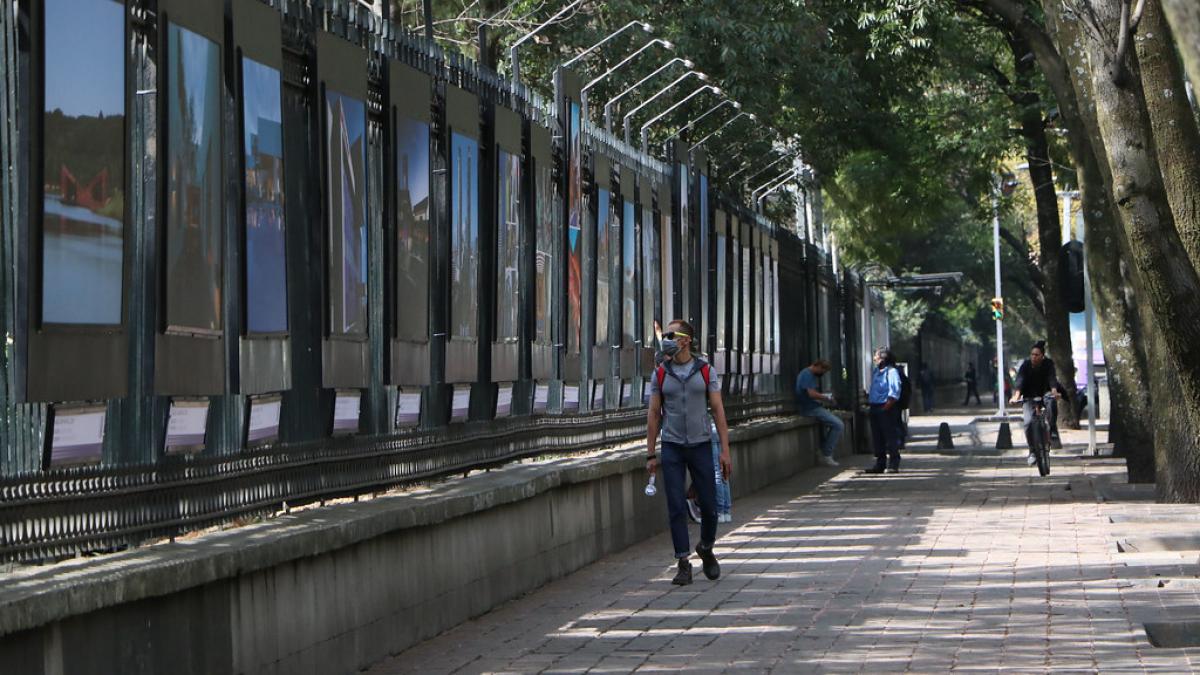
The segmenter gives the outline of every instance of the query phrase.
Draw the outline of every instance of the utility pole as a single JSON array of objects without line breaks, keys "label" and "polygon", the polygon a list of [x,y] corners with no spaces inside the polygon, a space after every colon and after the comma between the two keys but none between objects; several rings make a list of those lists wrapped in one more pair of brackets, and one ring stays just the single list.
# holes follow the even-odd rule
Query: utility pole
[{"label": "utility pole", "polygon": [[[1007,418],[1005,390],[1005,378],[1006,368],[1003,353],[1003,317],[996,318],[996,380],[998,407],[997,416],[1001,418]],[[1002,298],[1001,276],[1000,241],[1000,221],[998,197],[998,193],[1000,189],[999,185],[993,192],[991,197],[993,216],[994,293],[996,298]]]}]

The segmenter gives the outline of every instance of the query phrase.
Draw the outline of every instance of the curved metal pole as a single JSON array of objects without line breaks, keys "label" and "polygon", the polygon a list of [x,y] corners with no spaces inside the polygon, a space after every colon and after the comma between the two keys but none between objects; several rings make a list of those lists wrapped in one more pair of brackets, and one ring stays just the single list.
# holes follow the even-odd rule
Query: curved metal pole
[{"label": "curved metal pole", "polygon": [[649,33],[653,31],[653,27],[649,23],[638,20],[634,20],[626,24],[568,61],[564,63],[562,67],[567,67],[587,56],[597,49],[626,31],[633,26],[640,26],[645,32]]},{"label": "curved metal pole", "polygon": [[585,84],[581,91],[581,108],[585,118],[587,115],[587,95],[589,90],[597,84],[612,74],[655,45],[660,45],[669,50],[674,48],[674,44],[664,39],[657,38],[650,41],[596,78]]},{"label": "curved metal pole", "polygon": [[752,113],[741,111],[736,115],[696,143],[691,146],[693,150],[699,147],[711,139],[743,116],[748,117],[753,120],[757,120],[757,117]]},{"label": "curved metal pole", "polygon": [[741,110],[741,104],[731,99],[724,99],[698,117],[690,121],[682,127],[667,137],[664,141],[664,145],[699,123],[707,117],[727,105],[733,105],[737,110]]},{"label": "curved metal pole", "polygon": [[703,85],[695,90],[687,96],[678,101],[666,110],[644,124],[640,129],[641,144],[643,153],[647,153],[648,135],[648,128],[659,120],[673,112],[688,101],[707,90],[711,90],[719,96],[721,92],[720,88],[710,85]]},{"label": "curved metal pole", "polygon": [[511,73],[514,84],[519,83],[520,79],[520,73],[518,56],[517,51],[519,46],[531,38],[536,34],[557,20],[569,11],[581,4],[585,0],[572,0],[547,20],[524,35],[512,44],[509,49]]},{"label": "curved metal pole", "polygon": [[604,104],[604,111],[605,123],[607,132],[612,134],[611,111],[613,105],[622,98],[648,81],[677,63],[679,63],[690,69],[694,66],[693,62],[685,58],[679,57],[675,57],[662,65],[651,73],[634,84],[621,92]]},{"label": "curved metal pole", "polygon": [[782,180],[784,182],[800,170],[794,167],[793,167],[776,176],[767,182],[752,190],[751,194],[752,202],[756,201],[758,193],[767,188],[774,185]]},{"label": "curved metal pole", "polygon": [[703,81],[707,81],[707,77],[704,73],[694,70],[690,70],[657,92],[646,100],[624,115],[622,122],[626,143],[632,145],[629,123],[631,118],[647,106],[662,96],[689,77],[695,75]]},{"label": "curved metal pole", "polygon": [[787,178],[781,181],[758,196],[757,200],[755,201],[755,205],[758,210],[761,210],[761,205],[763,200],[772,193],[792,182],[793,176],[788,176]]},{"label": "curved metal pole", "polygon": [[[786,153],[786,152],[778,158],[747,177],[745,180],[749,181],[755,178],[785,159],[798,157],[799,153]],[[729,176],[728,179],[731,180],[736,176],[751,167],[753,165],[746,165]]]}]

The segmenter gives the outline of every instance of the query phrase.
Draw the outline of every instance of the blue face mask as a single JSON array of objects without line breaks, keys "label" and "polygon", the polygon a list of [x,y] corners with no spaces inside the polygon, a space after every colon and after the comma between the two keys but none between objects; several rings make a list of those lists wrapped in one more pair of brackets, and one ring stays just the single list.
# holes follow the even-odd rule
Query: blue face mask
[{"label": "blue face mask", "polygon": [[667,357],[672,357],[679,352],[679,346],[676,340],[664,338],[661,342],[661,347],[662,351]]}]

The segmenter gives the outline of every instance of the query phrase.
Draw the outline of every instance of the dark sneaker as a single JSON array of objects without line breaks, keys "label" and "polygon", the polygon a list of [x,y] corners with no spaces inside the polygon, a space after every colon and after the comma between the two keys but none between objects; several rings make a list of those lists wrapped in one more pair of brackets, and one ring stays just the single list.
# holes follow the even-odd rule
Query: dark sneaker
[{"label": "dark sneaker", "polygon": [[881,474],[885,472],[885,467],[879,466],[873,466],[875,467],[868,468],[863,470],[863,473],[872,474]]},{"label": "dark sneaker", "polygon": [[898,473],[898,467],[889,467],[886,469],[886,473],[893,474]]},{"label": "dark sneaker", "polygon": [[672,585],[688,585],[692,583],[692,564],[685,558],[679,559],[677,575],[672,579]]},{"label": "dark sneaker", "polygon": [[695,550],[702,561],[702,568],[705,575],[709,580],[717,580],[720,576],[720,566],[712,550],[711,544],[707,546],[702,543],[697,545]]},{"label": "dark sneaker", "polygon": [[687,500],[688,517],[695,523],[699,524],[702,520],[702,516],[699,504],[697,499],[692,498]]}]

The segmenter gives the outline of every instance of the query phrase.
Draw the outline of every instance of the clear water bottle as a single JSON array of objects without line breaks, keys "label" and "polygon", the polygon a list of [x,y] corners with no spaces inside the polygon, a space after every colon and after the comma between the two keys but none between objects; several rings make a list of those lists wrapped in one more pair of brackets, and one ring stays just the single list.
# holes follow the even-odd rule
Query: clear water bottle
[{"label": "clear water bottle", "polygon": [[646,496],[652,497],[656,495],[657,491],[655,483],[655,475],[651,474],[648,481],[644,491]]}]

